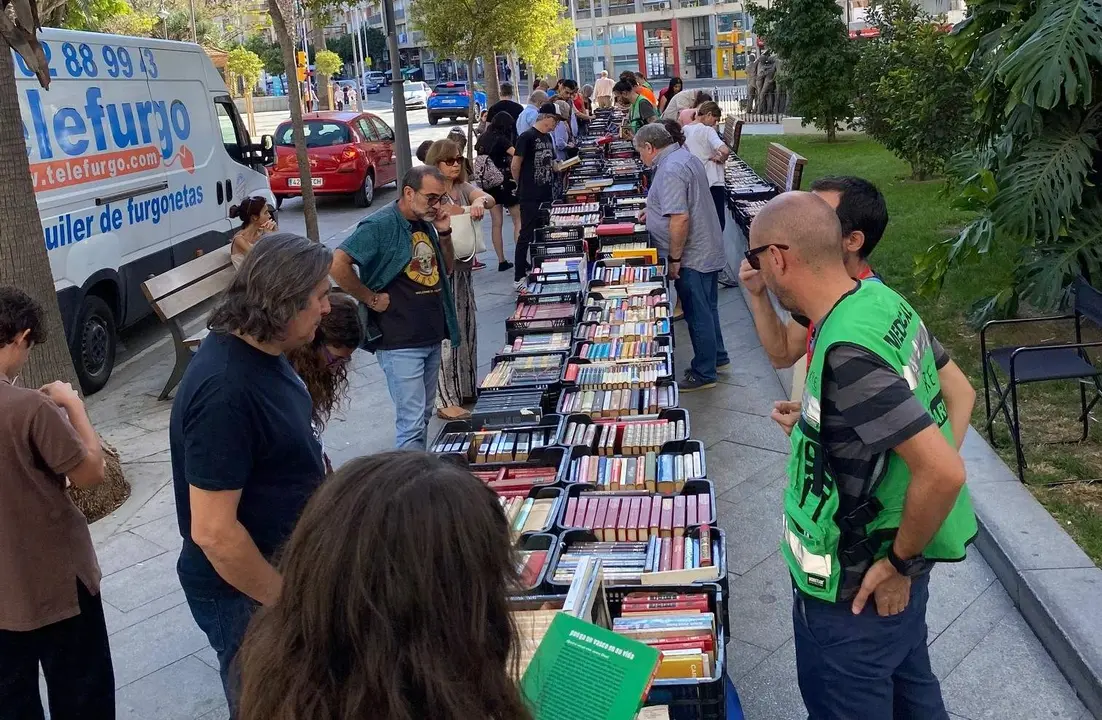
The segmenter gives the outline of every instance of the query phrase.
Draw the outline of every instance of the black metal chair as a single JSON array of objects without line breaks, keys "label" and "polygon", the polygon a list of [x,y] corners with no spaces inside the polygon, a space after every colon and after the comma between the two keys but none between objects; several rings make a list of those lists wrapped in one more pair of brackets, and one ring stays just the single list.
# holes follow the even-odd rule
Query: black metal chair
[{"label": "black metal chair", "polygon": [[[1017,386],[1037,382],[1059,380],[1078,380],[1080,389],[1082,434],[1080,438],[1065,442],[1078,443],[1087,439],[1089,431],[1089,413],[1102,399],[1102,368],[1095,367],[1085,349],[1102,347],[1102,342],[1082,342],[1082,323],[1085,319],[1102,329],[1102,294],[1080,277],[1073,283],[1074,301],[1073,314],[1057,316],[990,321],[984,324],[980,334],[986,413],[986,428],[991,444],[995,445],[993,426],[1000,411],[1005,419],[1015,448],[1019,481],[1023,482],[1026,463],[1022,447],[1017,394]],[[1014,325],[1074,319],[1075,342],[1062,344],[1055,343],[987,348],[987,331],[994,326]],[[1000,382],[996,367],[1007,377],[1005,388]],[[990,397],[992,388],[998,401],[993,411]],[[1093,388],[1093,396],[1088,403],[1088,384]]]}]

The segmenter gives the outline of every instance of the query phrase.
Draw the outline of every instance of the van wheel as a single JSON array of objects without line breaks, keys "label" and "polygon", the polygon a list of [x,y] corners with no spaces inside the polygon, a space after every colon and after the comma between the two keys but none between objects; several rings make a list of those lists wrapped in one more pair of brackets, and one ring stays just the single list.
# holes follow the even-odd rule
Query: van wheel
[{"label": "van wheel", "polygon": [[374,177],[371,171],[366,172],[363,184],[359,190],[354,194],[354,201],[357,206],[365,208],[370,206],[374,199],[375,192]]},{"label": "van wheel", "polygon": [[79,315],[75,334],[70,348],[81,389],[85,395],[91,395],[104,387],[111,376],[115,359],[117,340],[116,332],[117,328],[113,312],[109,305],[99,296],[89,294],[85,296]]}]

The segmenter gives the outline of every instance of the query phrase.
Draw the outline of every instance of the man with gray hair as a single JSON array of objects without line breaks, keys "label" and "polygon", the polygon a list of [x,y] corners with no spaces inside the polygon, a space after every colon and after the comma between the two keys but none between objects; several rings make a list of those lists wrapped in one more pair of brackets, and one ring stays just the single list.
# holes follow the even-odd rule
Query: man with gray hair
[{"label": "man with gray hair", "polygon": [[537,89],[529,96],[528,103],[520,114],[516,121],[516,133],[518,137],[534,125],[540,113],[540,109],[548,100],[548,95],[545,90]]},{"label": "man with gray hair", "polygon": [[382,210],[365,218],[335,252],[331,274],[341,288],[364,304],[367,318],[367,349],[375,352],[395,408],[396,446],[400,449],[426,449],[428,422],[434,408],[443,339],[449,339],[453,348],[460,347],[461,339],[453,292],[449,279],[454,259],[451,237],[450,215],[437,211],[445,192],[444,177],[434,165],[419,165],[408,171],[402,180],[399,199]]},{"label": "man with gray hair", "polygon": [[716,387],[717,371],[730,363],[721,332],[718,311],[718,276],[727,264],[719,223],[711,197],[706,171],[700,160],[674,142],[668,131],[660,124],[649,124],[639,128],[634,137],[634,143],[644,163],[656,170],[648,194],[644,213],[647,229],[669,263],[669,272],[682,305],[695,356],[678,385],[683,392]]},{"label": "man with gray hair", "polygon": [[313,425],[311,396],[284,354],[312,341],[329,305],[331,251],[323,245],[286,232],[263,237],[249,253],[207,321],[210,330],[179,383],[170,418],[169,437],[176,511],[182,544],[176,571],[192,614],[217,654],[224,690],[233,717],[237,684],[230,669],[254,609],[278,601],[282,579],[272,562],[276,552],[284,545],[308,499],[325,478],[322,447]]},{"label": "man with gray hair", "polygon": [[594,85],[594,95],[600,108],[611,108],[613,100],[613,90],[615,83],[609,76],[607,70],[602,70]]}]

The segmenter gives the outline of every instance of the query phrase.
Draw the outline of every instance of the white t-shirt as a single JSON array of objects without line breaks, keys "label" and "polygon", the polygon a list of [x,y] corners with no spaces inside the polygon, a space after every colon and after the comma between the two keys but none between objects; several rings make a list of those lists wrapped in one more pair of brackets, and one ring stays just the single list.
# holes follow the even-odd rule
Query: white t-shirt
[{"label": "white t-shirt", "polygon": [[723,164],[712,161],[710,158],[715,151],[725,146],[715,129],[701,123],[693,123],[682,128],[686,139],[685,147],[704,164],[710,186],[724,186],[724,171]]}]

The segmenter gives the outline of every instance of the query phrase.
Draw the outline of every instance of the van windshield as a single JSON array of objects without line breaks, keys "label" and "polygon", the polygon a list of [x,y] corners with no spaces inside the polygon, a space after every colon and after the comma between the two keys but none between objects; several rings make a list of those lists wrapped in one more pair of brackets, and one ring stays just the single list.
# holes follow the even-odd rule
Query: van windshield
[{"label": "van windshield", "polygon": [[[322,120],[309,120],[304,123],[304,131],[307,147],[324,147],[352,143],[348,127],[344,123]],[[294,145],[293,126],[289,123],[285,123],[277,129],[275,140],[276,145],[289,147]]]}]

